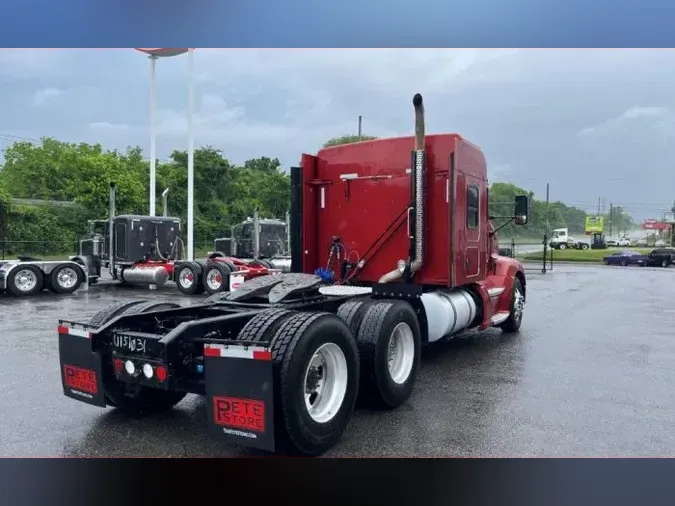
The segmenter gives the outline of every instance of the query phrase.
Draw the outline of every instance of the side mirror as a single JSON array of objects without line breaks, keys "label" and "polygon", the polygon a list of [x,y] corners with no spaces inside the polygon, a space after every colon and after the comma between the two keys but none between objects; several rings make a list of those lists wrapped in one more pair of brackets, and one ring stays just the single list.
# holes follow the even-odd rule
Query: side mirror
[{"label": "side mirror", "polygon": [[527,224],[528,220],[529,212],[529,197],[526,195],[519,195],[515,197],[515,210],[514,208],[515,223],[518,225],[523,225]]}]

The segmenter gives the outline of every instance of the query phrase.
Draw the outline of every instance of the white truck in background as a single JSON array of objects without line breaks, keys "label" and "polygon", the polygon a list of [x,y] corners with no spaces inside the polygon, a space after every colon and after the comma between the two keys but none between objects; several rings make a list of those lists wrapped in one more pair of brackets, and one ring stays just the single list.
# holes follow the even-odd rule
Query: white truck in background
[{"label": "white truck in background", "polygon": [[582,239],[577,239],[570,236],[568,228],[559,228],[552,231],[551,239],[548,245],[552,248],[562,250],[569,248],[585,250],[590,248],[590,241]]}]

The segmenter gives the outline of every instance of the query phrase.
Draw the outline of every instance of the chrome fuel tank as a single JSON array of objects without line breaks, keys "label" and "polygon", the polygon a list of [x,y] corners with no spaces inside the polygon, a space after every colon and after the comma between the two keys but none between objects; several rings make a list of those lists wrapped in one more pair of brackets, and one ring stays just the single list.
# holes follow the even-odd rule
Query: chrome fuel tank
[{"label": "chrome fuel tank", "polygon": [[169,274],[166,268],[162,266],[136,266],[123,269],[121,276],[123,280],[128,283],[133,284],[152,285],[163,286],[169,279]]},{"label": "chrome fuel tank", "polygon": [[447,292],[440,291],[424,293],[421,298],[425,311],[428,327],[428,341],[432,342],[467,329],[475,320],[477,313],[477,305],[471,293],[466,288]]}]

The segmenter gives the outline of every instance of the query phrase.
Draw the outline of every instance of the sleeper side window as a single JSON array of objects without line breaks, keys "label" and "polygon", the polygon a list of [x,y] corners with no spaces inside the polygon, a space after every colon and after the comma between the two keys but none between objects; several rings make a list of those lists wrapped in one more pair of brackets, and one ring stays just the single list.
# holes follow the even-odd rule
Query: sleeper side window
[{"label": "sleeper side window", "polygon": [[471,185],[467,189],[467,227],[470,229],[477,229],[479,221],[479,190],[477,186]]}]

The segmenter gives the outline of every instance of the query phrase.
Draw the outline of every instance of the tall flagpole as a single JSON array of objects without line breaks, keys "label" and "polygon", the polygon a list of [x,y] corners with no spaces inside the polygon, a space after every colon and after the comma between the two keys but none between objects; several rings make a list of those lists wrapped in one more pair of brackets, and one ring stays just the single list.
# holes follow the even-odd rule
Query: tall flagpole
[{"label": "tall flagpole", "polygon": [[188,196],[187,207],[187,260],[193,261],[194,249],[193,235],[194,219],[194,134],[193,130],[194,96],[194,52],[193,48],[188,48],[188,78],[189,82],[188,101],[188,169],[187,173],[188,183],[187,198]]},{"label": "tall flagpole", "polygon": [[156,157],[156,97],[156,62],[157,58],[154,54],[149,57],[150,63],[150,171],[149,194],[149,215],[154,217],[156,213]]}]

